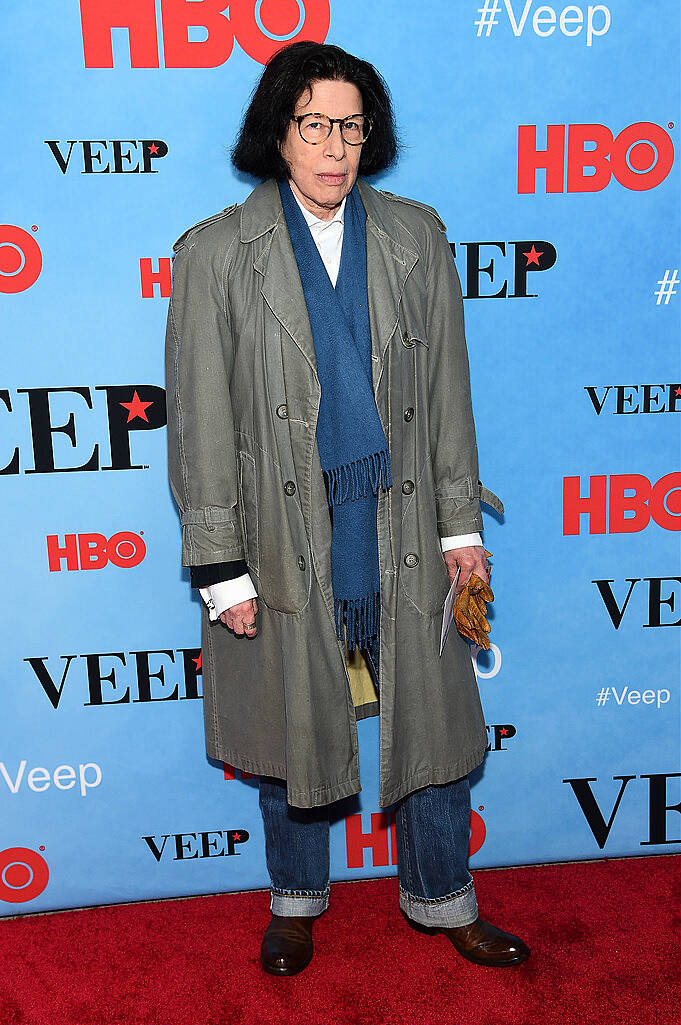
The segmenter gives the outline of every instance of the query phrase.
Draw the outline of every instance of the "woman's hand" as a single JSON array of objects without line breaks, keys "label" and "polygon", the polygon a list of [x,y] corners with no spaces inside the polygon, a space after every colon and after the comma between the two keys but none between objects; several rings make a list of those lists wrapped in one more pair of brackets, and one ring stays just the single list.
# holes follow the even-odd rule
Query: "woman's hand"
[{"label": "woman's hand", "polygon": [[258,608],[256,599],[249,599],[227,609],[221,613],[219,617],[223,624],[230,628],[239,636],[245,635],[249,637],[254,637],[257,633],[257,629],[255,625],[255,617],[258,611]]},{"label": "woman's hand", "polygon": [[474,571],[485,583],[489,583],[490,575],[490,569],[485,548],[481,546],[471,546],[448,550],[443,553],[449,574],[450,586],[455,578],[459,566],[460,572],[455,591],[459,595]]}]

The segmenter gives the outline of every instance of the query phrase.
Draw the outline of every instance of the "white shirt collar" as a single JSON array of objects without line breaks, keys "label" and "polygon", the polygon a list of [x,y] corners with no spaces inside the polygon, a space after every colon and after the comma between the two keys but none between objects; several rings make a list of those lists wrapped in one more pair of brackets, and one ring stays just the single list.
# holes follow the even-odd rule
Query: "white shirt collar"
[{"label": "white shirt collar", "polygon": [[307,224],[311,227],[314,225],[319,226],[319,230],[334,223],[344,224],[344,213],[347,196],[343,198],[341,203],[332,220],[323,220],[310,212],[302,204],[293,190],[291,190],[293,195],[301,210],[305,218]]}]

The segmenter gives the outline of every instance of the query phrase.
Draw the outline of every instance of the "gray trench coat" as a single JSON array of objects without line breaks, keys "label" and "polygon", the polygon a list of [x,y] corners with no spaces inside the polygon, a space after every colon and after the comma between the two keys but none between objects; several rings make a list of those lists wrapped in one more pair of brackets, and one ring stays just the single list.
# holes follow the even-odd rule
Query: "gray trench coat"
[{"label": "gray trench coat", "polygon": [[[315,433],[321,392],[309,319],[276,183],[267,179],[245,200],[190,228],[176,243],[166,342],[169,478],[182,522],[182,563],[185,567],[245,558],[258,594],[257,636],[239,637],[201,610],[205,728],[207,755],[253,773],[285,778],[290,805],[314,807],[360,792],[357,728],[343,642],[335,634],[330,556],[331,522]],[[367,214],[367,255],[374,394],[390,450],[392,487],[379,493],[377,520],[381,592],[379,699],[381,808],[423,786],[448,782],[466,774],[482,761],[488,738],[468,643],[452,628],[439,657],[441,618],[449,581],[439,537],[481,530],[480,499],[502,512],[500,500],[480,483],[460,284],[442,221],[433,208],[376,189],[360,178],[357,183]]]}]

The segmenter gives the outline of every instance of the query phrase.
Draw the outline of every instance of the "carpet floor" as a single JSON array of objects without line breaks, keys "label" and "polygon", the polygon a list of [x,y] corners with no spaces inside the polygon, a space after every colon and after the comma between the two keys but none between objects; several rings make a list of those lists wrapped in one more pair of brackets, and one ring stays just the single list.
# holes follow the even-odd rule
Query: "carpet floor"
[{"label": "carpet floor", "polygon": [[315,957],[304,973],[285,979],[264,974],[259,963],[260,939],[270,917],[267,891],[146,902],[9,918],[0,921],[0,1025],[404,1025],[673,1025],[679,1022],[679,856],[663,856],[474,871],[481,917],[523,938],[533,952],[525,965],[507,968],[484,968],[462,959],[444,934],[430,935],[414,931],[398,908],[397,878],[332,884],[330,909],[314,923]]}]

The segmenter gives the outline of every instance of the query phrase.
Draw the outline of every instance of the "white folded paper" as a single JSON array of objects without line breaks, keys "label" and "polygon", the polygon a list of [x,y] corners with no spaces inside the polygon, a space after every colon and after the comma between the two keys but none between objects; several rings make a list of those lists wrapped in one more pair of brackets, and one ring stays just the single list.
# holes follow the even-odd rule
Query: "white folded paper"
[{"label": "white folded paper", "polygon": [[444,603],[440,645],[440,656],[442,653],[446,638],[453,619],[453,607],[456,596],[455,590],[460,572],[460,566],[451,585]]}]

